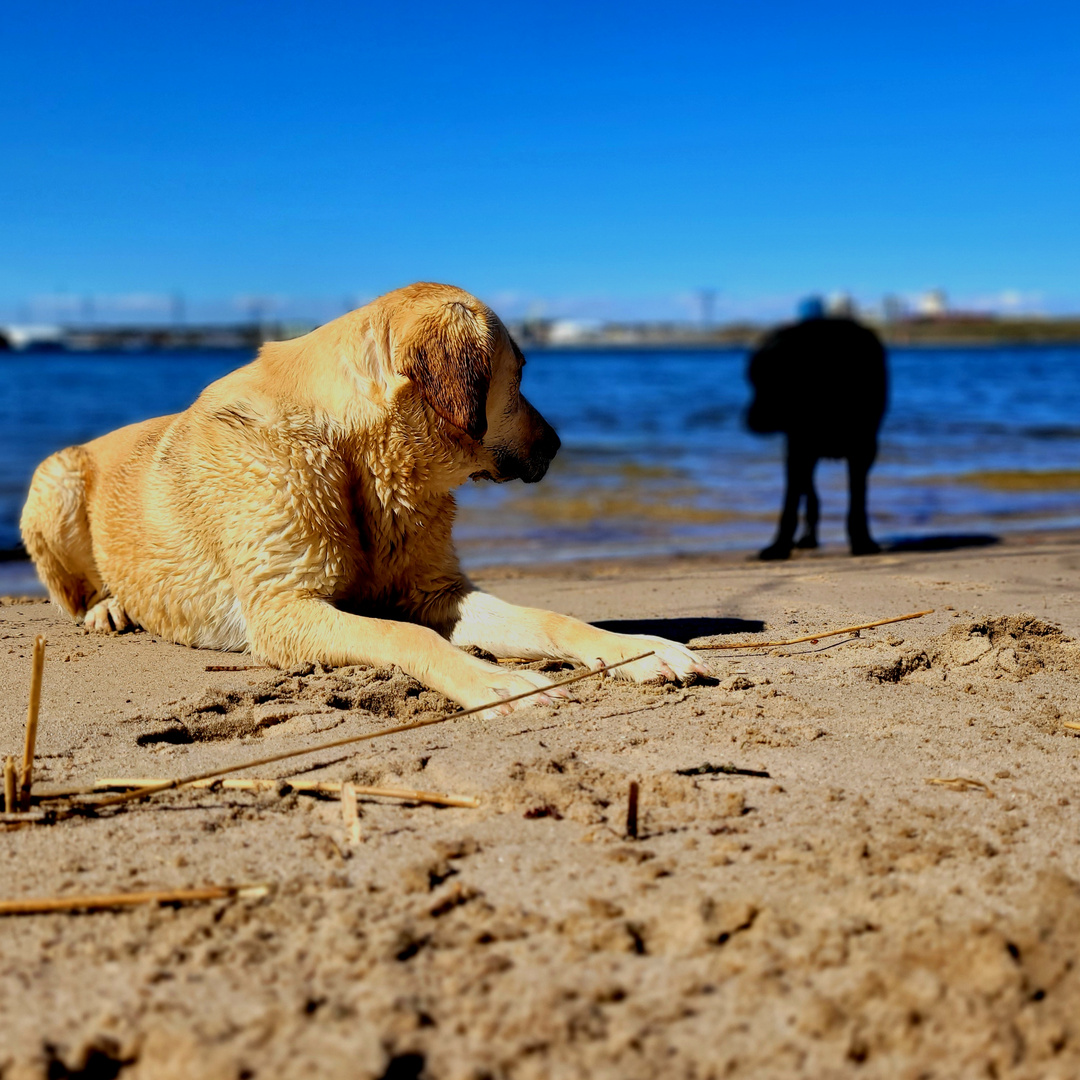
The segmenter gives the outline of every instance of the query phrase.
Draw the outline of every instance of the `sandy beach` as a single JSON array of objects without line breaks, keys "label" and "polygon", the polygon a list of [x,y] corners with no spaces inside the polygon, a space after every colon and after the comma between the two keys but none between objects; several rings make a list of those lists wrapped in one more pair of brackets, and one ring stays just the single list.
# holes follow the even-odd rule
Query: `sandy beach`
[{"label": "sandy beach", "polygon": [[[740,556],[573,564],[476,573],[478,582],[505,598],[699,643],[786,639],[931,608],[931,616],[814,643],[703,654],[712,679],[689,687],[650,687],[592,679],[574,686],[576,700],[488,721],[471,717],[281,764],[250,774],[408,787],[477,797],[478,810],[360,797],[360,841],[345,829],[339,799],[293,791],[181,790],[93,816],[2,826],[0,889],[3,899],[266,882],[270,895],[179,906],[0,918],[0,1077],[6,1080],[69,1076],[143,1078],[339,1077],[437,1080],[694,1077],[1068,1077],[1080,1074],[1080,792],[1075,723],[1080,724],[1080,533],[1014,535],[995,547],[850,559],[839,552],[803,553],[787,564],[761,564]],[[394,670],[263,669],[247,657],[179,648],[145,634],[87,635],[45,602],[5,600],[0,610],[0,751],[21,751],[33,636],[48,637],[36,775],[40,788],[87,784],[104,777],[175,777],[447,711],[449,703]],[[626,835],[629,783],[641,785],[637,838]]]}]

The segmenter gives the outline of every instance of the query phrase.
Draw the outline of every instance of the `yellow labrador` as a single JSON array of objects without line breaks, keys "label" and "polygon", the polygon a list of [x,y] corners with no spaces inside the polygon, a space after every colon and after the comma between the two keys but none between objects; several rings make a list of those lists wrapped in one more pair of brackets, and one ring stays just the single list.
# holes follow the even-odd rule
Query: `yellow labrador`
[{"label": "yellow labrador", "polygon": [[540,673],[508,670],[465,653],[463,647],[478,646],[498,656],[616,662],[654,648],[655,655],[618,669],[617,674],[640,681],[684,679],[703,670],[689,650],[665,639],[614,634],[562,615],[505,603],[475,588],[460,569],[450,534],[456,507],[451,491],[468,478],[540,480],[559,447],[558,435],[519,392],[524,358],[497,317],[473,296],[450,286],[420,283],[393,292],[296,340],[265,345],[256,360],[212,384],[182,413],[135,424],[51,456],[36,470],[21,521],[23,539],[54,602],[92,630],[137,627],[193,647],[243,651],[283,668],[301,663],[395,665],[468,708],[550,683]]}]

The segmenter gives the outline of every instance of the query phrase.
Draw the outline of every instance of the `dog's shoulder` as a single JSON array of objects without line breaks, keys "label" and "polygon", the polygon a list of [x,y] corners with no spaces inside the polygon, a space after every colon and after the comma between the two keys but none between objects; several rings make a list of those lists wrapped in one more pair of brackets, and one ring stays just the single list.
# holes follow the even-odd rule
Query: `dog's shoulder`
[{"label": "dog's shoulder", "polygon": [[178,435],[205,451],[215,452],[217,448],[232,447],[245,443],[268,448],[276,443],[289,443],[301,439],[311,440],[326,423],[321,423],[313,410],[289,394],[289,388],[275,384],[274,377],[256,362],[238,369],[206,387],[189,409],[178,416],[175,426]]}]

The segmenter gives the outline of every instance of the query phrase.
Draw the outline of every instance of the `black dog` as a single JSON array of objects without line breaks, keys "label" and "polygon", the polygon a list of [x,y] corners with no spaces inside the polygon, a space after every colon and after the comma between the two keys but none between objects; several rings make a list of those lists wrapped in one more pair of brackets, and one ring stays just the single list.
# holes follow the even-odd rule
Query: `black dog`
[{"label": "black dog", "polygon": [[[785,432],[787,439],[787,474],[785,498],[776,540],[759,554],[763,560],[787,559],[793,547],[816,548],[819,503],[812,479],[819,458],[845,458],[848,463],[850,497],[847,527],[852,555],[872,554],[881,550],[869,533],[866,505],[867,476],[877,454],[877,434],[886,408],[887,382],[885,349],[874,332],[851,319],[815,317],[780,328],[771,334],[749,360],[749,378],[756,394],[747,414],[747,426],[755,433]],[[796,544],[794,539],[802,497],[806,496],[805,531]]]}]

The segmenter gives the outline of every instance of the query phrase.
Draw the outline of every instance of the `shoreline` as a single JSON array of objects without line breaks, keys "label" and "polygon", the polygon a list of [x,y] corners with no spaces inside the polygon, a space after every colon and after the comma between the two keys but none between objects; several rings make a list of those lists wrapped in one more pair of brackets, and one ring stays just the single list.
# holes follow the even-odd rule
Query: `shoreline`
[{"label": "shoreline", "polygon": [[[755,549],[733,548],[710,551],[677,550],[666,552],[612,556],[598,555],[569,555],[563,558],[531,559],[527,556],[511,560],[466,562],[466,572],[473,578],[494,581],[525,577],[573,577],[623,573],[661,572],[669,565],[703,570],[740,565],[762,566]],[[995,550],[1046,544],[1070,544],[1080,542],[1080,527],[1063,527],[1059,529],[1003,529],[998,532],[936,533],[883,542],[881,554],[852,558],[843,544],[825,544],[819,549],[810,551],[795,549],[785,565],[809,564],[828,561],[848,562],[858,566],[871,567],[879,560],[901,555],[945,556],[969,550]],[[37,578],[29,558],[9,555],[0,559],[0,598],[23,597],[46,598],[46,591]]]}]

